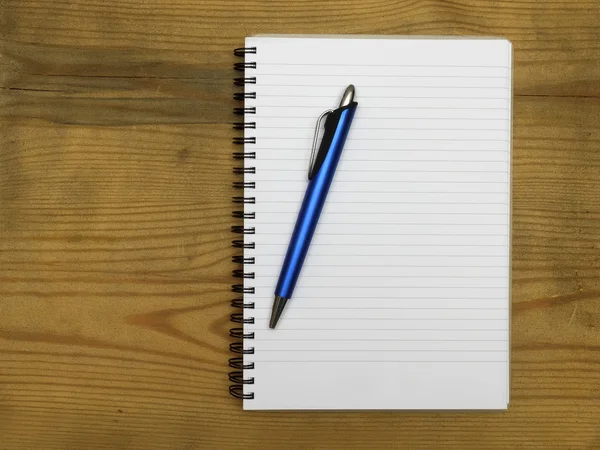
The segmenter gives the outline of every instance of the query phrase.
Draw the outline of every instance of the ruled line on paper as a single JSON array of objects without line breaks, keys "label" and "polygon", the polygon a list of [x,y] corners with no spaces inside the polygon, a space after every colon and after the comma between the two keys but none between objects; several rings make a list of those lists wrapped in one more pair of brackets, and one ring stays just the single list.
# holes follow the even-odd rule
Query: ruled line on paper
[{"label": "ruled line on paper", "polygon": [[[507,174],[509,173],[502,170],[494,171],[483,171],[467,170],[463,171],[455,170],[441,170],[437,171],[423,171],[423,173],[457,173],[461,174],[466,173],[480,173],[484,174],[488,173],[503,174]],[[416,180],[410,180],[405,183],[483,183],[487,183],[506,184],[498,181],[477,180],[479,181],[432,181],[426,180],[422,181]],[[283,179],[270,179],[264,181],[284,183],[288,182],[297,182],[297,180]],[[358,181],[348,180],[336,180],[336,184],[349,183],[356,184]],[[383,183],[379,180],[360,180],[360,183]],[[399,170],[393,172],[400,173],[420,173],[422,172],[416,171]],[[364,173],[364,171],[356,170],[340,170],[340,172],[351,172]],[[302,171],[306,173],[306,170],[285,170],[282,172],[295,172]]]},{"label": "ruled line on paper", "polygon": [[[455,111],[472,110],[478,111],[483,110],[487,111],[492,110],[508,112],[508,109],[504,108],[492,108],[458,107],[420,107],[408,106],[404,107],[395,105],[381,106],[367,106],[361,105],[361,109],[381,109],[385,108],[389,109],[402,110],[406,109],[411,110],[451,110]],[[281,108],[288,109],[292,107],[295,108],[309,108],[314,109],[319,108],[322,106],[312,105],[295,105],[291,104],[287,105],[277,105],[261,104],[260,108]],[[261,119],[267,119],[282,118],[280,116],[259,115]],[[307,116],[296,116],[295,118],[302,119],[309,117]],[[408,97],[396,97],[399,99],[405,99]],[[428,119],[445,119],[443,118],[437,118],[433,117]],[[395,97],[384,97],[387,99],[391,99]],[[293,118],[290,116],[284,116],[287,118]],[[471,120],[478,120],[476,119],[468,119]],[[276,97],[280,99],[280,96]],[[449,99],[447,96],[445,99]],[[302,98],[307,98],[303,96]]]},{"label": "ruled line on paper", "polygon": [[[338,332],[342,331],[363,332],[394,331],[398,331],[399,327],[387,328],[383,328],[379,326],[375,328],[332,328],[296,328],[285,325],[285,327],[281,327],[280,329],[285,332],[294,331],[305,331],[309,332],[318,331],[331,331]],[[423,331],[430,332],[487,332],[487,331],[494,332],[507,332],[508,328],[406,328],[401,331],[414,332],[419,332]],[[261,322],[265,324],[269,321],[265,319]]]},{"label": "ruled line on paper", "polygon": [[[504,318],[493,319],[485,318],[439,318],[435,317],[407,318],[390,318],[370,317],[366,317],[361,320],[370,321],[428,321],[432,320],[439,321],[476,321],[505,322]],[[290,321],[317,320],[341,321],[346,320],[357,320],[356,317],[301,317],[296,316],[294,317],[288,317],[287,320]],[[255,320],[268,320],[263,318],[255,318]]]},{"label": "ruled line on paper", "polygon": [[[374,257],[391,256],[390,254],[382,254],[370,253],[367,255],[336,254],[327,253],[326,256],[331,257],[340,257],[361,256]],[[483,257],[494,258],[501,257],[504,255],[484,255],[474,254],[470,255],[466,254],[457,254],[457,257],[464,258],[476,258]],[[425,254],[427,255],[413,254],[406,253],[404,254],[398,254],[393,256],[416,256],[439,257],[447,257],[450,255],[444,254]],[[282,255],[279,253],[274,254],[262,253],[261,256],[264,257],[275,256],[277,257]],[[470,277],[463,277],[468,279],[472,277]],[[481,278],[487,278],[486,276]]]},{"label": "ruled line on paper", "polygon": [[[430,131],[467,131],[476,132],[483,131],[483,132],[490,131],[507,131],[507,129],[494,128],[488,129],[479,128],[475,129],[469,128],[425,128],[427,127],[419,128],[409,127],[405,128],[401,127],[355,127],[354,130],[375,130],[380,131],[397,130],[404,131],[402,130],[419,131],[423,130]],[[306,126],[260,126],[264,129],[284,129],[291,130],[289,129],[300,130],[314,130],[314,127]],[[502,120],[494,118],[495,119],[468,119],[460,118],[454,120],[492,120],[501,122]],[[453,120],[451,119],[446,119],[442,118],[436,120]],[[425,121],[434,119],[422,119]],[[390,119],[394,121],[394,118]]]},{"label": "ruled line on paper", "polygon": [[[466,276],[436,276],[435,279],[505,279],[505,275],[499,276],[474,276],[470,277]],[[347,278],[347,275],[329,275],[325,276],[307,275],[303,275],[303,278],[309,279],[322,278],[328,279],[333,278]],[[419,279],[417,278],[432,279],[431,275],[425,275],[419,276],[413,275],[404,277],[396,274],[393,278],[398,279],[406,278],[411,279]],[[354,279],[369,278],[367,279],[376,278],[389,278],[389,276],[383,276],[371,275],[367,277],[353,276]],[[279,277],[273,276],[268,277],[264,276],[260,279],[275,279]],[[397,286],[400,287],[411,287],[409,286]],[[335,287],[335,284],[330,286]],[[256,287],[261,285],[255,285]]]},{"label": "ruled line on paper", "polygon": [[[509,139],[482,139],[460,138],[427,138],[431,141],[472,142],[509,142]],[[415,140],[420,140],[413,138],[348,138],[347,141],[384,141],[388,140],[392,141]],[[260,139],[267,140],[306,140],[306,137],[281,137],[261,136]],[[419,131],[435,131],[433,130],[416,130]]]},{"label": "ruled line on paper", "polygon": [[[508,174],[509,170],[490,170],[486,171],[476,170],[428,170],[428,171],[393,169],[386,169],[378,172],[409,173],[473,173]],[[261,164],[260,170],[267,172],[279,172],[283,173],[292,172],[307,172],[306,168],[300,166],[297,168],[290,168],[286,167],[278,170],[276,167],[265,167]],[[262,157],[259,161],[273,161],[281,163],[282,159],[285,161],[299,161],[306,162],[307,158],[266,158]],[[355,169],[339,168],[335,172],[345,172],[364,173],[369,169]],[[348,159],[347,163],[362,162],[381,162],[384,160],[374,159],[356,159]],[[389,159],[387,163],[414,163],[419,161],[408,159],[404,160],[400,159]],[[485,160],[477,162],[501,165],[505,164],[509,161],[501,160]],[[462,160],[445,161],[436,160],[428,162],[443,163],[454,163],[467,162]],[[370,181],[365,179],[363,182]],[[270,181],[273,179],[267,179]]]},{"label": "ruled line on paper", "polygon": [[[412,268],[416,267],[419,268],[457,268],[470,269],[480,267],[503,269],[507,269],[509,265],[484,265],[478,264],[477,266],[469,265],[417,265],[375,265],[369,264],[369,267],[379,267],[381,268],[386,267],[403,268],[401,267]],[[261,267],[270,268],[276,267],[280,268],[282,264],[261,264]],[[336,267],[340,268],[347,267],[356,267],[356,265],[352,265],[336,264]],[[330,267],[330,265],[323,265],[311,264],[312,267]],[[402,296],[399,295],[388,298],[402,299]],[[473,297],[470,299],[476,299],[481,297]],[[467,299],[470,297],[459,297]],[[252,267],[252,271],[257,270]],[[486,297],[490,300],[494,298]],[[500,297],[498,299],[502,299],[505,297]],[[426,297],[418,297],[422,299]]]},{"label": "ruled line on paper", "polygon": [[463,363],[479,363],[483,364],[496,363],[506,363],[507,359],[499,360],[492,360],[488,359],[484,360],[397,360],[393,359],[377,360],[331,360],[327,361],[323,360],[304,360],[300,361],[294,360],[267,360],[252,358],[253,362],[268,363],[288,363],[295,364],[316,363],[321,364],[354,363],[364,363],[368,364],[379,363],[394,363],[398,362],[405,363],[443,363],[454,364],[458,362]]},{"label": "ruled line on paper", "polygon": [[[422,97],[424,96],[406,96],[404,95],[400,96],[387,95],[383,96],[369,96],[368,100],[385,99],[413,99],[422,100],[426,99],[428,100],[433,99],[456,100],[479,100],[483,101],[490,100],[503,100],[505,97],[469,97],[459,96],[455,97],[445,96],[441,97],[435,96]],[[337,100],[336,96],[328,95],[314,95],[308,94],[300,96],[290,95],[286,95],[285,98],[291,98],[289,99],[298,98],[329,98]],[[261,97],[271,97],[282,98],[283,96],[279,94],[275,94],[261,93]],[[261,102],[260,107],[272,107],[275,105],[262,104]],[[379,108],[379,106],[372,106],[368,108]],[[311,107],[318,107],[316,104]],[[508,108],[502,108],[508,111]],[[485,110],[487,108],[480,108]],[[398,108],[402,110],[402,107]]]},{"label": "ruled line on paper", "polygon": [[[388,247],[386,248],[393,247],[403,248],[410,247],[461,247],[459,248],[468,247],[506,247],[506,244],[463,244],[459,245],[449,244],[422,244],[410,245],[408,244],[392,245],[384,243],[380,244],[372,244],[370,243],[365,245],[371,247],[369,246]],[[265,243],[261,243],[261,246],[279,246],[283,244]],[[319,246],[331,246],[335,245],[338,246],[341,244],[320,243]],[[334,214],[332,211],[327,214]]]},{"label": "ruled line on paper", "polygon": [[[442,76],[438,75],[425,75],[421,74],[399,75],[368,74],[367,74],[356,74],[357,77],[380,78],[438,78],[443,80],[451,78],[478,79],[496,79],[507,80],[507,77],[502,75],[492,76],[484,76],[478,75],[474,76],[470,75],[446,75]],[[344,76],[347,74],[336,74],[314,73],[313,74],[307,73],[297,74],[299,73],[271,73],[261,72],[261,76],[275,76],[280,77],[291,76],[314,77],[338,77]]]},{"label": "ruled line on paper", "polygon": [[[263,342],[271,344],[276,343],[281,340],[282,341],[305,342],[309,343],[322,341],[335,343],[354,342],[392,342],[403,343],[412,342],[412,340],[407,338],[376,338],[372,339],[368,338],[360,338],[357,336],[353,336],[341,338],[337,337],[329,338],[331,337],[307,338],[302,337],[296,338],[280,338],[266,332],[257,334],[264,337],[254,337],[252,344]],[[506,342],[504,337],[492,338],[487,337],[481,338],[480,333],[473,334],[474,338],[447,338],[418,338],[414,339],[414,343],[440,343],[461,342],[471,343],[475,340],[483,342]]]},{"label": "ruled line on paper", "polygon": [[[503,192],[496,191],[488,192],[462,191],[449,191],[448,194],[458,194],[481,195],[499,194]],[[431,191],[380,191],[380,193],[387,194],[425,194],[434,193]],[[363,191],[342,191],[331,189],[329,193],[344,193],[349,194],[366,193],[370,193]],[[306,190],[278,190],[278,193],[304,193]],[[256,193],[269,192],[267,191],[262,191],[256,188],[252,192],[253,197]],[[390,202],[377,202],[383,204]]]},{"label": "ruled line on paper", "polygon": [[[508,235],[502,235],[487,233],[489,234],[478,234],[466,233],[462,234],[458,233],[450,233],[444,234],[440,233],[434,234],[420,233],[422,234],[410,234],[416,236],[476,236],[488,236],[493,235],[497,236],[508,237]],[[384,235],[388,237],[393,236],[405,236],[408,234],[400,233],[360,233],[363,235],[378,235],[376,236]],[[329,233],[318,231],[317,233],[320,235],[350,235],[355,236],[355,233]],[[289,232],[270,232],[271,235],[284,235],[289,236]]]},{"label": "ruled line on paper", "polygon": [[368,64],[346,63],[317,63],[295,62],[261,61],[260,63],[261,67],[270,65],[275,66],[326,66],[359,67],[413,67],[424,68],[422,67],[430,68],[465,68],[469,69],[474,68],[491,68],[510,69],[510,66],[498,65],[447,65],[431,64],[427,65],[419,64],[420,65],[412,64]]},{"label": "ruled line on paper", "polygon": [[[446,205],[509,205],[509,202],[493,202],[489,203],[471,202],[447,202]],[[336,203],[341,204],[349,203],[352,204],[366,204],[381,203],[386,204],[390,202],[358,201],[344,201],[340,200]],[[421,204],[436,205],[436,202],[410,202],[402,200],[402,204]],[[278,200],[272,201],[265,200],[260,203],[277,203],[279,204],[283,202]],[[477,234],[472,235],[477,237]]]},{"label": "ruled line on paper", "polygon": [[[487,349],[483,350],[464,349],[458,350],[423,349],[415,349],[411,350],[403,349],[395,349],[391,350],[383,349],[370,349],[366,350],[354,349],[331,349],[321,348],[318,352],[352,352],[357,353],[366,352],[370,353],[374,352],[397,353],[423,352],[430,353],[432,352],[437,353],[464,353],[468,352],[479,353],[506,353],[506,350]],[[287,349],[283,350],[271,349],[266,349],[262,348],[260,352],[311,352],[315,349]]]},{"label": "ruled line on paper", "polygon": [[[466,299],[479,300],[504,300],[507,298],[505,296],[501,297],[487,297],[489,296],[482,297],[481,295],[468,297],[470,296],[460,295],[462,296],[447,296],[446,299],[451,300],[455,299],[456,300]],[[415,296],[403,297],[400,295],[386,296],[378,295],[376,296],[372,295],[378,299],[389,299],[400,300],[405,298],[419,300],[425,300],[434,298],[438,297],[423,297]],[[330,299],[362,298],[366,298],[364,294],[360,296],[340,295],[335,295],[327,294],[327,298]],[[296,300],[307,299],[311,299],[315,296],[305,297],[297,295],[293,297]],[[273,298],[273,295],[269,293],[268,300],[271,302]],[[443,287],[445,288],[439,288],[448,290],[452,288]],[[481,289],[476,287],[473,289]]]},{"label": "ruled line on paper", "polygon": [[[474,311],[505,311],[507,310],[504,308],[440,308],[442,307],[428,308],[400,307],[380,307],[376,310],[408,310],[429,311],[433,310],[436,311],[440,310],[445,311],[454,311],[459,310]],[[333,308],[329,306],[325,307],[312,308],[295,306],[294,309],[299,311],[306,310],[312,310],[316,309],[321,310],[337,310],[341,309],[348,310],[363,310],[363,307],[348,307],[343,305],[336,308]],[[271,311],[270,307],[256,307],[252,310],[260,310]]]},{"label": "ruled line on paper", "polygon": [[[425,153],[429,152],[436,153],[479,153],[483,152],[488,153],[501,153],[508,156],[508,149],[504,150],[487,150],[482,148],[473,150],[471,149],[451,149],[431,148],[423,149],[407,147],[389,148],[363,148],[351,147],[344,153],[362,151],[398,153],[421,152]],[[299,151],[306,152],[307,147],[303,146],[299,147],[294,147],[286,146],[278,149],[280,152],[293,151]],[[262,147],[257,144],[252,144],[252,150],[256,153],[263,151],[272,151],[275,149],[271,147]],[[298,158],[294,161],[308,161],[308,155],[304,158]],[[430,162],[430,160],[408,160],[413,161]],[[445,160],[436,160],[433,161],[445,162]],[[258,153],[257,158],[262,159]],[[478,162],[480,161],[474,160],[471,162]],[[456,160],[448,160],[452,162]],[[280,159],[274,159],[277,161]],[[366,161],[371,161],[370,159]]]},{"label": "ruled line on paper", "polygon": [[[474,90],[478,89],[491,90],[509,90],[510,88],[506,86],[437,86],[417,85],[399,84],[385,85],[381,84],[375,85],[361,85],[360,88],[394,88],[427,89],[467,89]],[[339,86],[339,83],[332,85],[302,84],[263,84],[258,82],[253,86],[259,86],[265,88],[271,87],[282,88],[296,88],[301,87],[320,88],[330,88]]]}]

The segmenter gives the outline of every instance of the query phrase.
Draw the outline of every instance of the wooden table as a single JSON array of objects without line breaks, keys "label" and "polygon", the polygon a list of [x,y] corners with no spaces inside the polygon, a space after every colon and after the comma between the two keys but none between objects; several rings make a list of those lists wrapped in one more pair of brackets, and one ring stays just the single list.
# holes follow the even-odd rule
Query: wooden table
[{"label": "wooden table", "polygon": [[[596,1],[357,0],[341,1],[177,0],[1,0],[0,15],[0,449],[250,449],[344,449],[348,448],[463,449],[600,449],[600,3]],[[232,51],[251,33],[325,33],[501,35],[513,40],[515,50],[512,377],[511,405],[508,413],[395,413],[391,412],[243,413],[239,402],[227,394],[231,270],[232,180]]]}]

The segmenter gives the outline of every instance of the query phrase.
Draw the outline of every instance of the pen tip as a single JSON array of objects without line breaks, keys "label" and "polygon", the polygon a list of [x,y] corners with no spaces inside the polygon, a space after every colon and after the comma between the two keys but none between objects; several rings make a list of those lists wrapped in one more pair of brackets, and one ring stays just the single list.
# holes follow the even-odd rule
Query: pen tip
[{"label": "pen tip", "polygon": [[279,320],[284,309],[288,299],[277,295],[275,295],[269,326],[272,330],[275,328]]}]

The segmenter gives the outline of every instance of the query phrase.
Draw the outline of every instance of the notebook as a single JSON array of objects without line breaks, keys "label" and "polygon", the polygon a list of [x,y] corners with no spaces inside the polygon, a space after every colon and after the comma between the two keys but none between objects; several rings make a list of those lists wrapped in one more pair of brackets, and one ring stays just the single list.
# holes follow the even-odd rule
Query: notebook
[{"label": "notebook", "polygon": [[[373,36],[265,36],[251,36],[235,54],[244,58],[234,68],[243,72],[236,78],[239,122],[234,127],[243,129],[233,142],[244,145],[233,155],[241,164],[233,170],[244,177],[235,183],[234,216],[243,220],[231,230],[240,234],[232,243],[241,253],[233,259],[244,266],[235,270],[234,320],[231,367],[232,395],[243,398],[244,410],[332,409],[503,410],[509,405],[510,236],[511,168],[511,43],[504,39]],[[358,107],[337,171],[294,294],[275,330],[268,329],[274,289],[307,184],[307,172],[316,120],[323,111],[336,107],[347,85],[355,85]]]}]

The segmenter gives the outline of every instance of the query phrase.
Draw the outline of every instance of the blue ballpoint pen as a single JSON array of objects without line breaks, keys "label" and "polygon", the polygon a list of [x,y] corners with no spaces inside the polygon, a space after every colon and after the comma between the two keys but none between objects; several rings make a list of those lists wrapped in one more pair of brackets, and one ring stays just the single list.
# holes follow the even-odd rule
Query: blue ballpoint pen
[{"label": "blue ballpoint pen", "polygon": [[[275,291],[275,296],[269,326],[274,329],[279,320],[287,302],[291,298],[306,256],[331,184],[358,104],[354,100],[355,89],[353,85],[349,85],[343,94],[339,107],[334,110],[326,110],[317,121],[311,156],[308,176],[309,182],[290,241]],[[323,138],[317,153],[316,146],[320,123],[325,118]]]}]

